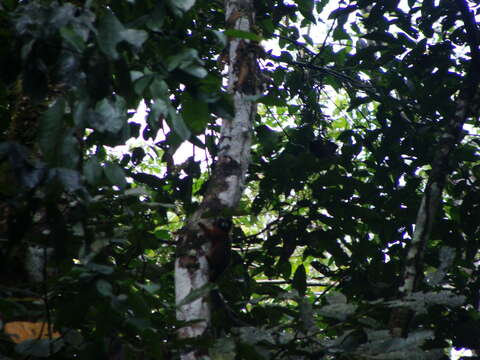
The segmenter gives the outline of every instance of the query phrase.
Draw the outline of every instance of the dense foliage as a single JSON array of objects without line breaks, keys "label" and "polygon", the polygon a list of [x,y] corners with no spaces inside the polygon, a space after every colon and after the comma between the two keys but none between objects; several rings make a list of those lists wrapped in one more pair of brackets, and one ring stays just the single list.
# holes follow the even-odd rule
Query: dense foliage
[{"label": "dense foliage", "polygon": [[[218,1],[169,0],[165,1],[93,1],[7,0],[0,5],[0,327],[15,322],[38,322],[55,326],[44,338],[15,343],[3,332],[0,338],[0,354],[5,358],[100,359],[175,359],[180,349],[194,345],[215,359],[361,359],[450,358],[451,347],[478,350],[480,281],[478,263],[480,212],[480,162],[477,114],[469,115],[461,141],[444,167],[448,175],[441,208],[421,263],[424,277],[419,290],[406,299],[397,297],[423,191],[439,144],[455,111],[455,101],[472,61],[468,34],[457,1],[256,1],[257,33],[225,32],[223,4]],[[174,233],[199,205],[217,149],[220,119],[232,116],[231,99],[223,87],[225,45],[228,36],[261,40],[267,49],[261,62],[267,82],[266,95],[260,98],[246,192],[234,219],[234,258],[218,285],[230,309],[215,312],[214,327],[207,337],[190,342],[177,340],[173,283]],[[387,330],[392,308],[407,305],[414,313],[407,338],[392,338]],[[142,125],[131,117],[143,101],[148,112]],[[196,148],[180,163],[178,148],[187,142]]]}]

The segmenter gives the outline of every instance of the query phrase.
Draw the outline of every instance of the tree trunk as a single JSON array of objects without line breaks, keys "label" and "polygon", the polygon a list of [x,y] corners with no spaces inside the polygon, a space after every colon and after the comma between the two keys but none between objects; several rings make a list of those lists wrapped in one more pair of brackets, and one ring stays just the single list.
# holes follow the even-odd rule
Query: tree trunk
[{"label": "tree trunk", "polygon": [[[258,44],[246,39],[230,38],[228,50],[228,91],[233,96],[234,112],[232,118],[223,118],[218,156],[204,199],[198,209],[187,221],[177,238],[177,256],[175,264],[175,277],[177,316],[178,321],[196,321],[178,330],[179,337],[183,339],[193,338],[204,335],[210,325],[211,313],[209,298],[211,286],[209,286],[210,272],[207,256],[211,246],[210,239],[200,230],[199,223],[206,224],[211,227],[216,218],[229,216],[238,204],[244,188],[246,175],[250,159],[252,124],[256,114],[255,98],[262,90],[260,71],[257,62]],[[226,0],[225,5],[226,21],[227,27],[247,32],[251,31],[254,19],[253,5],[251,0]],[[194,349],[188,349],[182,355],[182,359],[196,359],[206,355]],[[185,297],[195,291],[197,295],[193,301],[184,301]]]}]

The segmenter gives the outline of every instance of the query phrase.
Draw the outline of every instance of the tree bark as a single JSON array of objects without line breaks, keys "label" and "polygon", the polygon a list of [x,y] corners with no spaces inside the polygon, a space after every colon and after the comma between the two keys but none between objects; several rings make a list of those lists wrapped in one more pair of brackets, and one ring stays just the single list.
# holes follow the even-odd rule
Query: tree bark
[{"label": "tree bark", "polygon": [[[204,335],[210,325],[211,313],[209,298],[211,286],[209,286],[209,266],[206,256],[211,245],[202,235],[199,225],[199,221],[211,225],[215,218],[231,215],[233,210],[237,207],[245,185],[246,173],[249,165],[252,130],[252,124],[256,114],[255,99],[262,89],[261,76],[257,61],[258,49],[259,45],[249,40],[240,38],[230,38],[228,48],[228,91],[233,96],[234,112],[233,116],[222,120],[218,157],[203,200],[197,211],[189,218],[177,237],[177,256],[175,264],[175,279],[177,314],[177,320],[191,323],[179,329],[178,333],[180,338],[185,339],[198,337]],[[227,27],[247,32],[251,31],[254,20],[253,4],[252,0],[226,0],[225,5],[226,21]],[[207,355],[192,348],[182,353],[182,359],[188,360],[196,359]],[[194,291],[198,291],[196,299],[185,304],[184,298]]]}]

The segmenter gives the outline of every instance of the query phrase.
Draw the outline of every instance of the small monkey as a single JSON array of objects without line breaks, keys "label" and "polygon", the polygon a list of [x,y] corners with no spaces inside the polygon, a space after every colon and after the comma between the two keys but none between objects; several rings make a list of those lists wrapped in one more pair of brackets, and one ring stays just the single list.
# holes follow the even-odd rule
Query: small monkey
[{"label": "small monkey", "polygon": [[232,227],[232,221],[224,218],[220,218],[215,220],[212,226],[208,226],[202,223],[198,224],[202,230],[206,239],[208,239],[211,243],[211,247],[207,257],[210,267],[210,281],[215,282],[218,278],[225,270],[230,260],[231,248],[230,231]]}]

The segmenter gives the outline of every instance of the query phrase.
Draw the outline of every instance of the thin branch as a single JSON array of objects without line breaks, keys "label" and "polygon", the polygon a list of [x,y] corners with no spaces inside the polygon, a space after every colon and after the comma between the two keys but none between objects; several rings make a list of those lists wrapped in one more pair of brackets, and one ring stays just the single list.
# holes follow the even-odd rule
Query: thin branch
[{"label": "thin branch", "polygon": [[276,117],[276,116],[271,110],[269,107],[266,107],[267,110],[277,124],[280,128],[281,130],[289,141],[291,141],[291,139],[284,129],[279,121]]},{"label": "thin branch", "polygon": [[279,34],[273,34],[273,36],[287,41],[295,45],[296,46],[301,48],[313,56],[314,56],[318,55],[306,46],[306,45],[299,42],[295,40]]},{"label": "thin branch", "polygon": [[[292,284],[292,280],[271,280],[266,279],[262,280],[256,280],[255,282],[258,284],[264,284],[283,285],[287,285]],[[331,285],[331,284],[324,283],[311,281],[307,281],[305,286],[312,286],[312,287],[316,286],[327,287]]]},{"label": "thin branch", "polygon": [[337,19],[335,18],[330,27],[325,37],[319,52],[311,59],[310,64],[313,64],[317,58],[319,58],[323,53],[325,49],[326,43],[332,31]]}]

